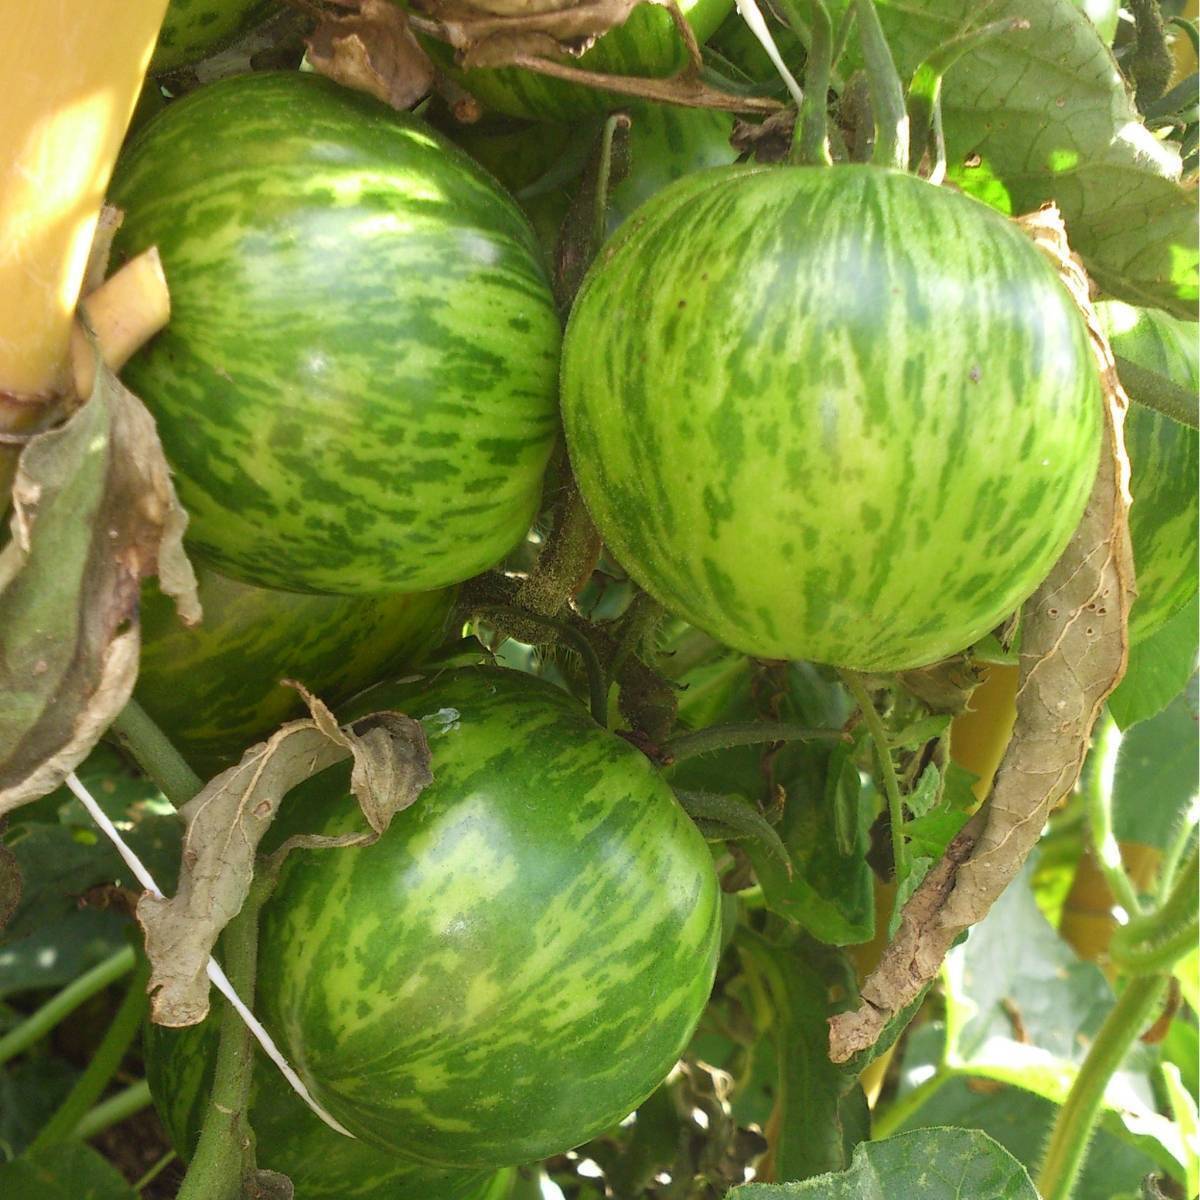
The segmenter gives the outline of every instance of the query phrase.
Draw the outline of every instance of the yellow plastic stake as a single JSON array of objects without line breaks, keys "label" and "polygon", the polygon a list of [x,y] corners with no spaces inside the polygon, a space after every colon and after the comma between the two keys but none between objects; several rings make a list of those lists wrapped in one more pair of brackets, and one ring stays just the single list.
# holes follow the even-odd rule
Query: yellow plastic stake
[{"label": "yellow plastic stake", "polygon": [[168,0],[91,0],[86,4],[63,0],[0,0],[0,92],[4,97],[4,114],[0,124],[0,392],[16,399],[0,405],[0,426],[12,432],[36,422],[39,400],[71,388],[68,366],[72,320],[102,200],[158,34]]}]

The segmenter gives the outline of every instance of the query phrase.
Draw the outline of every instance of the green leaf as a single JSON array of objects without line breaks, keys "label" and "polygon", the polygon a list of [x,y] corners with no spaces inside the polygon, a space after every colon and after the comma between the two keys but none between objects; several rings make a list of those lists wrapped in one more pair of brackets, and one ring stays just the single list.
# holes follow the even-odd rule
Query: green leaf
[{"label": "green leaf", "polygon": [[936,860],[930,857],[910,857],[905,875],[899,879],[892,913],[889,920],[888,935],[890,940],[894,936],[900,924],[903,908],[926,876]]},{"label": "green leaf", "polygon": [[36,1155],[0,1165],[0,1194],[7,1200],[136,1200],[136,1194],[114,1166],[87,1145],[80,1143],[69,1143],[49,1147]]},{"label": "green leaf", "polygon": [[[952,1125],[981,1130],[999,1143],[1032,1172],[1037,1166],[1058,1107],[1054,1103],[1016,1087],[1003,1087],[962,1078],[949,1080],[903,1128],[907,1130]],[[1142,1178],[1156,1169],[1157,1161],[1102,1127],[1094,1136],[1074,1200],[1111,1200],[1120,1189],[1135,1191]]]},{"label": "green leaf", "polygon": [[926,1200],[1038,1200],[1025,1168],[989,1136],[975,1130],[937,1129],[901,1134],[883,1141],[862,1143],[855,1151],[850,1168],[843,1173],[791,1184],[748,1184],[731,1190],[729,1200],[876,1200],[882,1198],[919,1197]]},{"label": "green leaf", "polygon": [[771,1123],[774,1130],[774,1166],[777,1177],[794,1180],[845,1167],[850,1147],[868,1133],[869,1122],[862,1121],[860,1098],[853,1095],[857,1080],[829,1060],[827,1019],[830,1014],[827,982],[802,955],[800,948],[775,946],[750,931],[741,930],[738,945],[750,965],[759,972],[771,997],[774,1013],[771,1037],[776,1049],[778,1071],[775,1108]]},{"label": "green leaf", "polygon": [[78,1078],[79,1072],[64,1060],[56,1056],[31,1054],[0,1069],[0,1162],[19,1155],[33,1140],[40,1129],[64,1100]]},{"label": "green leaf", "polygon": [[1200,640],[1200,596],[1197,596],[1155,633],[1130,648],[1128,666],[1123,680],[1108,700],[1109,710],[1122,731],[1155,716],[1180,694],[1195,671]]},{"label": "green leaf", "polygon": [[1200,1010],[1200,949],[1196,949],[1176,963],[1173,974],[1179,982],[1183,996],[1194,1011]]},{"label": "green leaf", "polygon": [[904,799],[905,805],[916,819],[923,816],[939,803],[941,796],[942,776],[935,764],[930,763],[921,774],[914,789]]},{"label": "green leaf", "polygon": [[1197,1102],[1193,1095],[1184,1084],[1179,1070],[1174,1064],[1166,1063],[1161,1067],[1170,1106],[1176,1123],[1180,1129],[1184,1144],[1187,1148],[1186,1174],[1187,1178],[1187,1195],[1194,1196],[1200,1193],[1200,1117],[1197,1110]]},{"label": "green leaf", "polygon": [[[38,823],[16,825],[5,838],[24,876],[24,890],[16,912],[0,938],[0,996],[20,991],[61,986],[120,947],[130,922],[114,909],[80,908],[81,896],[91,888],[109,883],[141,889],[110,843],[93,827]],[[170,889],[174,882],[180,850],[181,827],[176,816],[153,815],[134,822],[125,821],[124,837],[148,866],[161,887]]]},{"label": "green leaf", "polygon": [[1198,687],[1196,679],[1160,714],[1129,729],[1121,742],[1113,788],[1113,828],[1118,841],[1140,843],[1164,850],[1169,846],[1182,818],[1200,787],[1200,767],[1198,763]]},{"label": "green leaf", "polygon": [[1053,199],[1063,213],[1072,247],[1081,255],[1092,278],[1107,292],[1132,303],[1162,307],[1181,317],[1195,319],[1197,288],[1197,228],[1194,193],[1179,184],[1179,155],[1147,131],[1134,107],[1112,55],[1085,15],[1061,0],[1004,0],[988,6],[983,17],[975,0],[878,0],[879,14],[900,71],[907,77],[932,50],[968,26],[1013,17],[1027,18],[1031,28],[996,37],[963,56],[946,75],[942,102],[950,181],[1004,212],[1026,213]]}]

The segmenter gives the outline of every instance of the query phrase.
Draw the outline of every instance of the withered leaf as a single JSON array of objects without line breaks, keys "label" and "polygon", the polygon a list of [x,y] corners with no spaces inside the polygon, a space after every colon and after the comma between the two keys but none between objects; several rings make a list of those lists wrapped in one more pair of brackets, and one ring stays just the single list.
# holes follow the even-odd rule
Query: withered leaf
[{"label": "withered leaf", "polygon": [[527,35],[535,39],[535,44],[542,45],[541,38],[548,38],[566,52],[582,53],[599,36],[624,22],[636,6],[646,0],[591,0],[577,4],[556,4],[551,0],[546,4],[528,4],[518,0],[490,0],[474,5],[457,0],[426,0],[418,7],[438,23],[440,36],[456,49],[467,50],[495,36],[518,39]]},{"label": "withered leaf", "polygon": [[1123,440],[1123,424],[1128,402],[1117,377],[1112,355],[1089,302],[1087,276],[1068,248],[1060,216],[1051,206],[1020,222],[1056,266],[1086,320],[1105,398],[1105,437],[1096,482],[1078,529],[1051,573],[1023,607],[1019,689],[1015,729],[986,806],[969,822],[905,907],[898,932],[862,989],[861,1008],[830,1018],[830,1054],[839,1063],[873,1044],[888,1019],[910,1002],[935,975],[948,949],[963,930],[981,920],[1018,871],[1038,839],[1051,810],[1067,796],[1076,782],[1100,708],[1124,673],[1127,655],[1126,618],[1135,593],[1128,529],[1128,467]]},{"label": "withered leaf", "polygon": [[396,713],[372,714],[343,729],[320,701],[302,690],[313,717],[288,723],[264,742],[249,749],[238,764],[214,778],[180,812],[187,825],[177,894],[171,899],[145,894],[136,907],[151,965],[151,1019],[166,1026],[187,1026],[205,1019],[209,1004],[207,963],[220,932],[241,909],[253,878],[257,849],[287,792],[304,780],[350,756],[353,760],[351,785],[372,831],[336,838],[304,839],[309,845],[364,845],[378,838],[396,812],[410,806],[431,780],[429,750],[420,723]]},{"label": "withered leaf", "polygon": [[369,94],[398,110],[408,109],[429,92],[434,80],[434,67],[410,30],[405,9],[387,0],[359,0],[356,12],[343,15],[326,13],[307,40],[309,60],[316,70],[343,85]]},{"label": "withered leaf", "polygon": [[91,398],[60,426],[31,438],[22,453],[13,487],[12,538],[0,552],[0,707],[0,814],[50,792],[84,758],[129,698],[136,674],[140,639],[136,619],[141,580],[156,573],[188,622],[200,619],[194,574],[181,546],[187,516],[178,504],[153,420],[143,406],[99,361]]}]

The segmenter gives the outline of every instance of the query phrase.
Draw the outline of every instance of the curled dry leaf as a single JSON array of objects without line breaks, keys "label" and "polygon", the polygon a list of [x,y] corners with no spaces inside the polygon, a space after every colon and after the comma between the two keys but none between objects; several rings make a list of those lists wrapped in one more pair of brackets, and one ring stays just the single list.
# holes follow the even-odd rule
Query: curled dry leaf
[{"label": "curled dry leaf", "polygon": [[359,0],[356,11],[342,15],[326,13],[312,34],[306,39],[309,60],[316,70],[343,85],[372,95],[397,110],[408,109],[429,92],[434,80],[434,67],[410,30],[405,10],[389,0]]},{"label": "curled dry leaf", "polygon": [[99,363],[91,398],[62,425],[32,438],[22,452],[13,486],[12,538],[0,553],[0,696],[0,814],[41,796],[59,785],[92,748],[131,695],[137,669],[139,635],[136,619],[141,581],[155,573],[187,622],[200,619],[194,574],[181,546],[187,516],[178,504],[153,420],[142,404]]},{"label": "curled dry leaf", "polygon": [[171,899],[145,894],[136,907],[151,965],[151,1019],[166,1026],[186,1026],[204,1020],[209,1006],[207,963],[220,932],[242,907],[253,879],[257,849],[288,790],[348,756],[353,759],[351,785],[372,831],[335,838],[292,839],[289,843],[323,847],[369,844],[385,830],[393,815],[412,804],[431,780],[429,750],[420,723],[396,713],[371,714],[342,729],[324,704],[300,688],[313,717],[285,724],[265,742],[248,749],[239,763],[216,777],[180,811],[186,825],[178,890]]},{"label": "curled dry leaf", "polygon": [[1051,573],[1024,606],[1016,725],[987,804],[968,824],[906,905],[898,932],[862,989],[861,1008],[830,1018],[830,1055],[838,1063],[873,1045],[887,1021],[913,999],[934,976],[950,946],[963,930],[981,920],[1020,868],[1039,837],[1050,813],[1072,790],[1088,748],[1091,730],[1104,702],[1124,674],[1127,656],[1126,618],[1135,593],[1128,529],[1128,466],[1123,443],[1123,424],[1128,402],[1118,379],[1110,350],[1089,303],[1086,274],[1068,248],[1058,211],[1050,206],[1020,222],[1056,266],[1085,317],[1104,391],[1107,438],[1094,488],[1079,527]]},{"label": "curled dry leaf", "polygon": [[[465,69],[518,67],[584,86],[658,102],[742,112],[772,113],[782,107],[779,101],[764,97],[734,96],[711,87],[700,81],[701,54],[693,32],[674,0],[587,0],[583,3],[554,5],[555,0],[536,0],[529,6],[521,0],[488,0],[487,5],[471,6],[459,0],[422,0],[420,7],[429,19],[413,18],[413,27],[448,43],[458,51],[458,62]],[[691,61],[680,74],[664,79],[614,75],[582,69],[565,60],[564,56],[582,56],[607,31],[623,23],[639,2],[658,3],[668,10]]]},{"label": "curled dry leaf", "polygon": [[582,53],[601,35],[624,22],[641,0],[590,0],[577,4],[564,4],[546,0],[546,4],[526,4],[518,0],[487,0],[481,4],[467,4],[459,0],[424,0],[419,7],[438,25],[438,35],[458,50],[468,51],[494,37],[512,39],[518,50],[521,38],[531,38],[530,46],[543,46],[546,38],[565,53]]}]

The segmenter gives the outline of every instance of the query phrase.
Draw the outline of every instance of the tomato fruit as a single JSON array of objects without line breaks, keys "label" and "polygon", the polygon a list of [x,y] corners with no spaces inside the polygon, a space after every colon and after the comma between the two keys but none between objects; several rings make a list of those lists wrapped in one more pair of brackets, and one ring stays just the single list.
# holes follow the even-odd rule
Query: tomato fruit
[{"label": "tomato fruit", "polygon": [[[581,1143],[627,1115],[662,1081],[685,1047],[706,1003],[714,975],[720,928],[719,893],[708,847],[656,770],[630,744],[598,727],[569,695],[546,682],[511,670],[469,667],[408,684],[378,686],[354,702],[349,715],[394,707],[422,720],[431,746],[434,781],[371,847],[294,853],[285,862],[278,888],[262,912],[258,1003],[265,1024],[319,1101],[352,1132],[381,1148],[433,1164],[492,1168],[542,1158]],[[302,830],[332,834],[359,827],[362,818],[346,795],[347,771],[334,768],[295,790],[284,803],[278,836]]]},{"label": "tomato fruit", "polygon": [[932,662],[973,642],[1014,610],[1044,578],[1076,526],[1095,477],[1101,417],[1099,387],[1082,321],[1051,266],[1015,226],[973,199],[904,174],[867,166],[724,168],[689,175],[656,195],[607,243],[583,284],[570,318],[563,353],[562,404],[568,447],[584,498],[610,550],[641,586],[673,612],[735,649],[764,658],[800,658],[856,669],[896,670]]}]

